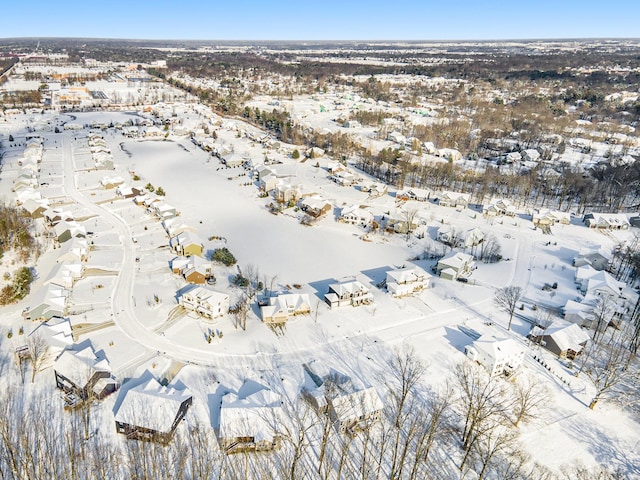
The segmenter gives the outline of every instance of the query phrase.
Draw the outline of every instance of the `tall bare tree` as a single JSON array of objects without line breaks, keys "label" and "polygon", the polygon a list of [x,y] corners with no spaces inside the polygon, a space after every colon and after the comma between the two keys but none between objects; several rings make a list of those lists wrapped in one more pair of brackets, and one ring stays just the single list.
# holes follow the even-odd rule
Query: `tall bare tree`
[{"label": "tall bare tree", "polygon": [[597,342],[593,342],[590,347],[590,354],[585,356],[581,369],[589,379],[595,388],[595,393],[589,405],[589,409],[593,409],[601,399],[614,393],[619,386],[629,379],[637,381],[639,376],[638,361],[634,354],[627,348],[628,344],[625,335],[625,329],[611,332],[606,338],[602,338]]},{"label": "tall bare tree", "polygon": [[27,337],[27,344],[32,370],[31,382],[34,382],[36,373],[42,366],[47,356],[49,346],[39,332],[35,332]]},{"label": "tall bare tree", "polygon": [[456,365],[454,372],[456,383],[458,387],[458,406],[464,421],[461,438],[463,449],[465,453],[459,468],[463,470],[470,455],[477,443],[481,441],[493,430],[505,422],[511,407],[506,391],[505,383],[499,378],[490,376],[478,366],[466,360]]},{"label": "tall bare tree", "polygon": [[508,287],[499,288],[496,292],[494,298],[494,304],[499,308],[509,314],[508,330],[510,330],[511,325],[515,309],[523,294],[522,288],[518,286],[506,286]]},{"label": "tall bare tree", "polygon": [[550,397],[547,387],[532,376],[519,375],[514,382],[514,412],[515,418],[513,423],[515,427],[519,426],[520,422],[525,422],[537,416],[549,402]]}]

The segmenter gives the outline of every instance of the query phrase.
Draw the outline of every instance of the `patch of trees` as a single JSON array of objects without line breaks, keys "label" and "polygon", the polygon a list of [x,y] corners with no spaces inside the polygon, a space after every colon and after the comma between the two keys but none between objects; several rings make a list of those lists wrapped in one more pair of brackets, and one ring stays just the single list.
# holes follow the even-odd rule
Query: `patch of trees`
[{"label": "patch of trees", "polygon": [[27,105],[39,105],[42,98],[42,94],[40,90],[26,90],[24,91],[17,91],[3,92],[0,98],[0,105],[8,106]]},{"label": "patch of trees", "polygon": [[227,266],[231,266],[235,264],[237,260],[234,255],[225,247],[215,249],[211,255],[211,259],[218,262],[222,263]]},{"label": "patch of trees", "polygon": [[22,267],[16,271],[12,277],[13,279],[12,283],[4,286],[0,292],[0,305],[5,305],[17,302],[25,297],[28,293],[33,279],[33,275],[31,269],[27,267]]},{"label": "patch of trees", "polygon": [[13,249],[17,249],[21,261],[25,261],[32,254],[37,253],[37,243],[31,232],[32,226],[32,219],[28,216],[24,210],[5,204],[0,204],[0,256],[5,252]]}]

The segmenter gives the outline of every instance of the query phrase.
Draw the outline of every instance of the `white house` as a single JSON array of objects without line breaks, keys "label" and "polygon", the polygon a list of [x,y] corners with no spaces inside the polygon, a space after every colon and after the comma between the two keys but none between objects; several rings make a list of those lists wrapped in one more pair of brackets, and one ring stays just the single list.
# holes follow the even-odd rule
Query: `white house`
[{"label": "white house", "polygon": [[192,311],[201,316],[212,319],[222,316],[228,313],[229,309],[229,296],[224,293],[218,292],[207,287],[201,286],[194,286],[181,294],[178,300],[179,304],[183,306],[186,310]]},{"label": "white house", "polygon": [[265,387],[247,395],[230,392],[223,396],[220,408],[218,437],[221,449],[227,454],[249,451],[266,451],[279,447],[281,436],[278,432],[278,427],[284,419],[280,395]]},{"label": "white house", "polygon": [[502,375],[509,376],[520,368],[524,360],[525,349],[521,344],[510,338],[497,338],[493,336],[483,335],[472,344],[474,345],[465,347],[465,353],[470,359],[479,363],[488,371],[491,376]]},{"label": "white house", "polygon": [[469,276],[475,265],[472,256],[458,251],[452,251],[439,260],[437,265],[436,270],[440,277],[453,280],[463,276]]},{"label": "white house", "polygon": [[400,297],[412,294],[423,289],[428,288],[431,277],[432,276],[416,265],[413,266],[387,271],[385,284],[387,291],[396,297]]},{"label": "white house", "polygon": [[329,285],[329,291],[324,297],[325,302],[332,308],[348,305],[354,306],[358,306],[362,304],[367,304],[373,302],[373,297],[368,288],[360,282],[356,280],[352,280],[339,283],[336,283]]},{"label": "white house", "polygon": [[377,392],[373,386],[365,389],[343,394],[335,397],[331,399],[329,409],[331,417],[335,422],[339,432],[352,434],[367,428],[373,423],[380,420],[384,405]]},{"label": "white house", "polygon": [[353,205],[342,208],[340,217],[339,218],[342,222],[354,225],[368,226],[373,222],[374,218],[373,214],[369,210],[362,208],[358,205]]},{"label": "white house", "polygon": [[466,208],[470,201],[470,194],[466,193],[461,193],[449,191],[445,191],[441,193],[439,199],[439,203],[441,206],[456,207],[461,207]]},{"label": "white house", "polygon": [[268,304],[261,306],[261,316],[264,323],[282,323],[287,321],[289,317],[299,315],[310,313],[311,309],[311,303],[308,294],[289,293],[291,294],[282,294],[268,298]]},{"label": "white house", "polygon": [[516,209],[509,199],[493,198],[488,204],[484,205],[482,211],[483,215],[488,217],[505,215],[512,216],[516,216]]},{"label": "white house", "polygon": [[128,439],[137,439],[151,441],[156,441],[163,444],[169,443],[173,436],[176,429],[186,414],[192,402],[192,396],[188,389],[180,389],[168,386],[162,386],[155,378],[151,378],[145,382],[127,390],[115,414],[116,432],[126,435]]}]

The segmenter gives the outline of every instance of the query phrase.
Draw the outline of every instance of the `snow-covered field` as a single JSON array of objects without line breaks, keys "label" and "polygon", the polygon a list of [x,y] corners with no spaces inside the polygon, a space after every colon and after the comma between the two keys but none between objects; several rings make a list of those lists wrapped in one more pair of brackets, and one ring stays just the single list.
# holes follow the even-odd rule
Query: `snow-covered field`
[{"label": "snow-covered field", "polygon": [[[218,385],[209,381],[213,371],[219,382],[237,389],[244,378],[281,378],[293,392],[299,387],[303,363],[315,359],[337,366],[365,384],[375,385],[393,346],[409,342],[429,365],[428,382],[439,387],[450,378],[453,366],[464,358],[464,347],[473,341],[464,331],[510,336],[525,346],[530,324],[516,316],[510,333],[506,330],[508,315],[495,308],[492,300],[495,288],[513,284],[524,288],[524,315],[533,318],[532,305],[556,309],[577,296],[572,258],[587,245],[610,248],[631,233],[603,235],[578,223],[553,227],[552,237],[534,229],[527,214],[499,221],[485,219],[474,209],[457,210],[430,203],[409,202],[423,220],[426,239],[377,232],[364,241],[362,228],[335,222],[335,214],[343,205],[364,204],[376,215],[391,215],[399,209],[392,194],[372,200],[357,188],[339,186],[327,179],[325,158],[317,168],[314,160],[298,163],[281,154],[271,154],[285,163],[274,168],[289,171],[305,190],[317,192],[332,203],[335,210],[310,227],[301,225],[293,208],[274,216],[266,207],[272,200],[259,197],[256,185],[241,168],[229,169],[186,139],[170,137],[169,141],[130,140],[111,128],[103,134],[117,166],[115,172],[87,171],[86,132],[45,134],[45,155],[41,171],[58,180],[55,194],[64,198],[65,208],[85,213],[81,224],[92,234],[87,238],[94,244],[84,268],[93,272],[73,285],[72,308],[84,311],[70,316],[73,325],[115,323],[79,336],[81,341],[88,338],[106,354],[114,371],[122,379],[137,376],[148,370],[161,379],[175,361],[187,364],[175,377],[191,388],[195,396],[193,415],[204,424],[216,424],[210,415],[219,396]],[[161,223],[130,200],[116,199],[113,191],[100,188],[99,181],[106,174],[120,175],[128,184],[161,186],[166,193],[165,201],[180,211],[179,221],[195,228],[207,251],[224,245],[237,257],[239,267],[259,269],[267,284],[274,277],[274,290],[284,290],[297,283],[311,298],[317,313],[294,318],[279,335],[260,321],[256,305],[250,313],[246,331],[235,328],[231,314],[210,322],[177,312],[176,293],[187,284],[168,269],[173,256]],[[553,355],[542,353],[553,368],[553,373],[533,361],[529,345],[524,369],[551,388],[554,396],[544,415],[520,429],[520,436],[535,460],[555,470],[577,459],[588,466],[605,465],[623,471],[631,478],[638,475],[640,424],[613,403],[601,403],[594,412],[586,408],[593,393],[584,378],[576,379]],[[495,264],[479,264],[468,284],[433,278],[431,288],[413,297],[395,299],[377,286],[387,273],[421,254],[444,223],[463,230],[477,227],[498,237],[505,260]],[[330,309],[322,300],[329,284],[347,277],[357,278],[373,292],[373,305]],[[0,192],[7,202],[12,198],[11,183],[19,168],[12,161],[20,154],[10,148],[3,162]],[[20,317],[20,310],[29,304],[30,296],[18,305],[4,308],[1,323],[3,329],[34,328]],[[250,153],[255,165],[262,162],[261,148],[244,139],[236,140],[235,130],[221,128],[218,137]],[[237,267],[215,266],[216,290],[227,291],[234,301],[242,292],[230,283]],[[56,252],[49,249],[34,266],[40,278],[34,285],[34,294],[55,264]],[[77,114],[77,123],[116,122],[122,113]],[[105,425],[109,423],[115,395],[104,401]],[[224,338],[206,342],[209,331],[224,332]],[[1,344],[5,354],[16,344],[16,340]],[[559,288],[544,292],[543,285],[557,282]],[[418,262],[428,271],[433,261]],[[38,378],[54,376],[46,370]],[[134,182],[131,171],[141,178]],[[48,381],[42,388],[54,388]]]}]

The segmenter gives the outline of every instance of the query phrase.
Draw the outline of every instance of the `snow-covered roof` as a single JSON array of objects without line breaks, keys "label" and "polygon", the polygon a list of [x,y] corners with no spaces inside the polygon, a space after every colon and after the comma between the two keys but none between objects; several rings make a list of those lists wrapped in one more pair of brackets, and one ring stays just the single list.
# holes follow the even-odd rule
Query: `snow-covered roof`
[{"label": "snow-covered roof", "polygon": [[577,352],[581,350],[583,344],[589,340],[589,336],[581,327],[576,324],[560,323],[556,322],[547,328],[544,332],[544,336],[550,336],[562,352],[563,351],[572,350]]},{"label": "snow-covered roof", "polygon": [[423,279],[427,279],[431,277],[431,275],[421,268],[417,266],[413,266],[394,270],[387,271],[387,282],[394,282],[399,284],[408,283],[419,281]]},{"label": "snow-covered roof", "polygon": [[361,291],[368,292],[368,288],[359,281],[354,280],[338,283],[334,283],[329,285],[330,290],[334,291],[336,293],[341,296],[346,293],[351,294]]},{"label": "snow-covered roof", "polygon": [[54,367],[57,372],[71,381],[77,386],[81,388],[85,386],[96,371],[111,372],[108,359],[98,359],[92,346],[88,345],[79,350],[73,349],[67,349],[55,360]]},{"label": "snow-covered roof", "polygon": [[127,391],[115,416],[117,422],[151,429],[158,432],[166,433],[170,431],[182,403],[192,397],[187,388],[181,390],[167,386],[162,386],[154,377],[147,381]]},{"label": "snow-covered roof", "polygon": [[269,298],[269,304],[261,307],[261,314],[263,318],[267,317],[271,317],[276,314],[292,314],[298,311],[309,309],[311,304],[308,294],[288,293],[290,294],[283,294],[272,297]]},{"label": "snow-covered roof", "polygon": [[451,251],[439,260],[439,264],[445,265],[456,270],[458,270],[465,265],[473,262],[473,256],[457,251]]},{"label": "snow-covered roof", "polygon": [[331,402],[334,410],[339,421],[343,421],[355,419],[359,419],[360,417],[369,415],[384,408],[384,406],[375,388],[371,387],[363,390],[360,390],[333,398]]},{"label": "snow-covered roof", "polygon": [[490,335],[483,335],[478,340],[474,341],[473,346],[476,350],[484,352],[494,359],[499,360],[513,357],[524,354],[524,347],[513,339],[511,338],[500,338]]},{"label": "snow-covered roof", "polygon": [[266,387],[241,399],[236,393],[227,393],[222,399],[219,434],[221,438],[253,437],[256,442],[273,438],[277,425],[281,422],[282,414],[281,400],[279,395]]}]

